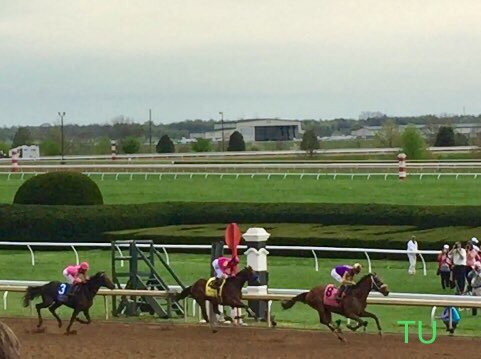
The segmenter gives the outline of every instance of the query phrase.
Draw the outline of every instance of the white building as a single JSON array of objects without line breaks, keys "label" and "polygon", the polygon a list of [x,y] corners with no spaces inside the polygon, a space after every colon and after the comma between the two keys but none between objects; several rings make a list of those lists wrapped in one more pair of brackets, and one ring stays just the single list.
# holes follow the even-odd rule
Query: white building
[{"label": "white building", "polygon": [[9,157],[12,157],[12,153],[14,150],[18,154],[18,158],[29,159],[38,159],[40,156],[39,146],[35,145],[27,146],[28,145],[23,145],[16,148],[11,149],[9,152]]},{"label": "white building", "polygon": [[231,134],[235,131],[237,131],[242,134],[245,142],[266,141],[291,141],[302,137],[303,132],[301,126],[301,121],[297,120],[269,119],[247,119],[234,122],[225,122],[222,124],[215,124],[214,131],[211,131],[203,133],[191,133],[189,138],[203,138],[210,139],[214,141],[222,141],[222,132],[224,132],[224,140],[228,141]]}]

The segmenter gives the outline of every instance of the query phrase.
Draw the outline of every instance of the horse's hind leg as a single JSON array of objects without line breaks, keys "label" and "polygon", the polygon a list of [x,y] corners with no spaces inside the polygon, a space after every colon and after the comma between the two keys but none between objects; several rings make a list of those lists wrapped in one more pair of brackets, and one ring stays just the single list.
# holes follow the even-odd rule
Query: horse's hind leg
[{"label": "horse's hind leg", "polygon": [[341,331],[340,328],[336,328],[332,323],[332,316],[330,312],[327,312],[323,309],[318,309],[319,319],[320,317],[320,323],[326,325],[337,338],[341,341],[346,342],[347,340],[341,335]]},{"label": "horse's hind leg", "polygon": [[57,321],[59,329],[62,325],[62,322],[60,318],[55,311],[55,310],[63,304],[56,302],[54,302],[51,306],[50,304],[49,310],[53,316],[54,316]]},{"label": "horse's hind leg", "polygon": [[42,297],[43,301],[44,302],[36,304],[36,308],[38,315],[38,321],[37,328],[39,328],[41,327],[43,323],[43,319],[41,315],[41,309],[49,307],[52,303],[54,301],[48,298]]},{"label": "horse's hind leg", "polygon": [[204,300],[200,300],[196,299],[197,302],[201,310],[201,312],[203,319],[207,322],[205,323],[209,323],[209,319],[207,315],[206,305],[206,301]]},{"label": "horse's hind leg", "polygon": [[85,321],[77,317],[76,319],[79,323],[88,325],[89,324],[91,323],[91,319],[89,313],[89,309],[83,311],[84,315],[87,320]]},{"label": "horse's hind leg", "polygon": [[368,317],[374,319],[376,323],[378,330],[379,335],[382,336],[382,329],[380,325],[379,319],[378,318],[374,313],[368,312],[364,310],[361,314],[360,316],[363,317]]}]

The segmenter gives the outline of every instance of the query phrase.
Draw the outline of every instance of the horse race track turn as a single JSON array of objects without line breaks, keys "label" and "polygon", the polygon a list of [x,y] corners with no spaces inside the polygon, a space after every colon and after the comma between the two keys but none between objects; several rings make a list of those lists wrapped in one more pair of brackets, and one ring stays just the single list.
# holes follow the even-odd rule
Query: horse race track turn
[{"label": "horse race track turn", "polygon": [[[432,345],[420,344],[416,336],[410,336],[410,344],[404,344],[404,338],[400,335],[386,335],[381,341],[377,336],[365,334],[347,335],[349,342],[345,344],[339,342],[332,334],[325,332],[278,329],[274,330],[257,328],[220,328],[218,333],[212,334],[207,326],[196,326],[161,324],[106,322],[96,322],[88,326],[81,326],[76,336],[65,336],[62,329],[57,328],[53,320],[46,323],[47,331],[42,334],[30,334],[36,320],[30,319],[12,319],[3,319],[18,336],[22,346],[22,358],[197,358],[320,358],[324,357],[343,358],[425,358],[454,357],[461,352],[470,353],[478,353],[481,340],[477,338],[464,338],[439,336]],[[430,334],[426,333],[428,340]]]}]

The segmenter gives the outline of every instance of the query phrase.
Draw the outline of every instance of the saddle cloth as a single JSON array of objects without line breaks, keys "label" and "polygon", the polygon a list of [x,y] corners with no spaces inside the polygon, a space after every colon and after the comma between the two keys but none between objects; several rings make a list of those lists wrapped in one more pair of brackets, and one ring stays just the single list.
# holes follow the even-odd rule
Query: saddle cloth
[{"label": "saddle cloth", "polygon": [[336,307],[340,307],[340,303],[336,301],[336,298],[338,290],[333,284],[330,284],[325,287],[323,298],[323,304],[327,306]]},{"label": "saddle cloth", "polygon": [[61,283],[58,288],[57,293],[57,300],[61,302],[65,302],[69,300],[68,299],[67,293],[68,293],[71,286],[71,284],[67,283]]},{"label": "saddle cloth", "polygon": [[216,298],[221,298],[224,285],[226,281],[225,278],[222,282],[220,286],[219,290],[212,288],[212,285],[215,280],[215,277],[212,277],[207,281],[205,291],[207,297]]}]

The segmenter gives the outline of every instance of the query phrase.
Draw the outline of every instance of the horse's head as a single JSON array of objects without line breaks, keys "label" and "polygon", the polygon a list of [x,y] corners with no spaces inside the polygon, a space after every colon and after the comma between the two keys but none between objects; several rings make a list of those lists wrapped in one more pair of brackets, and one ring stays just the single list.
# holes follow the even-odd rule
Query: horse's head
[{"label": "horse's head", "polygon": [[105,272],[99,272],[90,278],[91,281],[95,281],[99,286],[103,286],[108,288],[109,289],[115,289],[115,286],[111,279],[109,278]]},{"label": "horse's head", "polygon": [[389,290],[387,284],[384,283],[379,277],[376,273],[371,273],[370,275],[372,283],[372,290],[375,290],[379,292],[385,296],[388,296],[389,294]]},{"label": "horse's head", "polygon": [[259,277],[257,273],[253,269],[251,266],[247,266],[240,271],[239,271],[237,275],[238,277],[240,276],[252,283],[253,281],[255,284],[259,284]]}]

